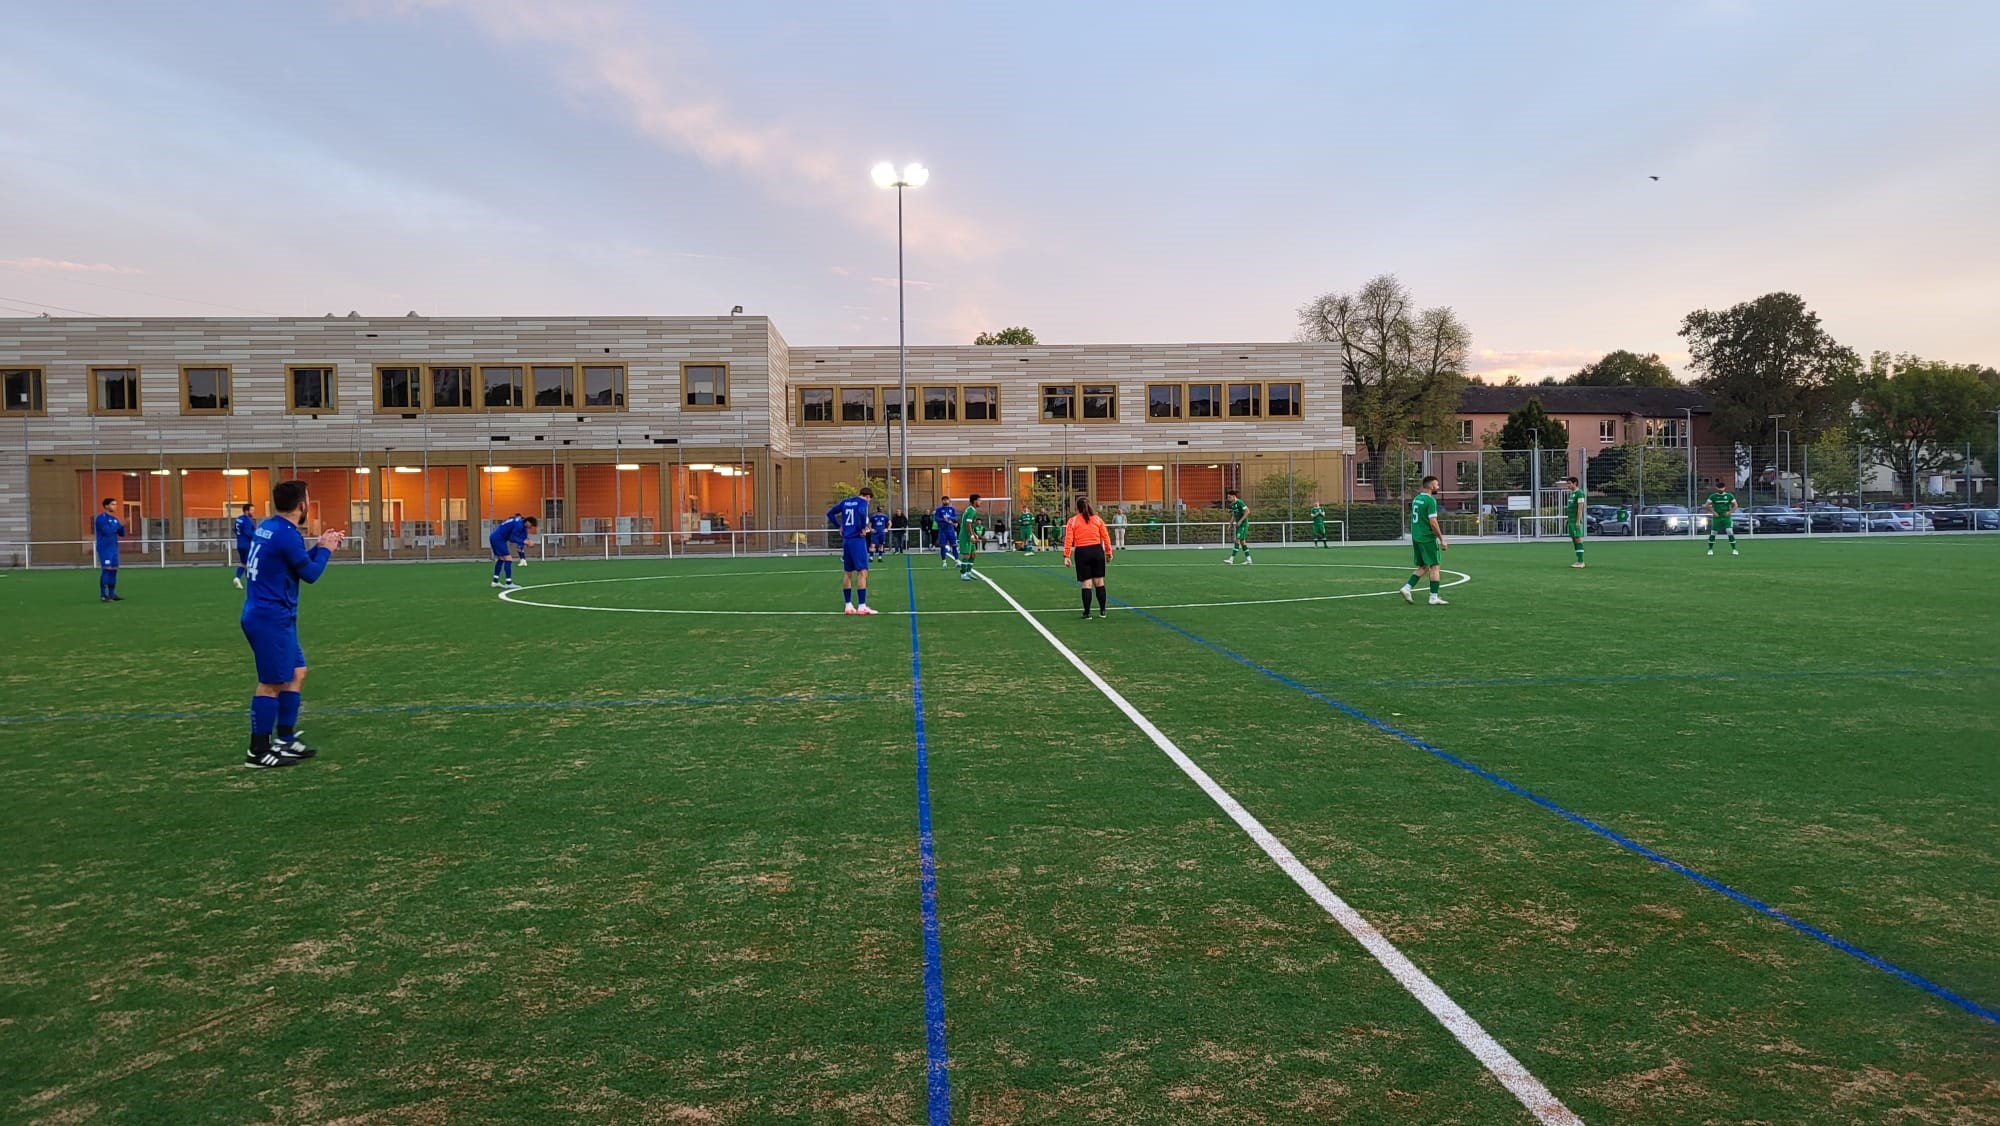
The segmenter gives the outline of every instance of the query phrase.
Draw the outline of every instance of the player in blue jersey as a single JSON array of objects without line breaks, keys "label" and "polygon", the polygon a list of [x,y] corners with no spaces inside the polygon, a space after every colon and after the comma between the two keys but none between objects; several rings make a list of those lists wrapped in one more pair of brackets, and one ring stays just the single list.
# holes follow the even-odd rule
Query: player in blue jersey
[{"label": "player in blue jersey", "polygon": [[870,560],[868,539],[873,495],[871,488],[863,487],[857,495],[836,502],[826,513],[827,522],[840,532],[843,561],[843,593],[844,613],[852,615],[877,615],[877,611],[867,606],[867,576]]},{"label": "player in blue jersey", "polygon": [[116,591],[120,555],[119,538],[125,534],[126,528],[113,512],[117,502],[113,497],[102,500],[100,513],[93,519],[94,555],[100,567],[100,602],[123,601]]},{"label": "player in blue jersey", "polygon": [[315,582],[345,538],[343,533],[332,529],[321,534],[309,549],[300,529],[307,512],[307,484],[301,480],[283,481],[273,489],[272,506],[276,514],[255,528],[244,568],[249,582],[240,625],[252,651],[258,683],[251,702],[251,737],[244,765],[258,769],[290,766],[317,753],[300,738],[297,726],[307,662],[299,642],[296,627],[300,582]]},{"label": "player in blue jersey", "polygon": [[491,586],[511,588],[516,586],[513,580],[513,565],[524,558],[525,549],[538,525],[538,519],[517,514],[495,526],[489,535],[489,545],[495,558]]},{"label": "player in blue jersey", "polygon": [[245,563],[256,525],[250,504],[243,504],[239,515],[232,522],[237,563],[232,584],[238,589],[244,589]]},{"label": "player in blue jersey", "polygon": [[948,567],[959,560],[958,534],[959,518],[958,511],[949,499],[945,499],[932,513],[936,529],[936,544],[941,560],[941,566]]},{"label": "player in blue jersey", "polygon": [[870,534],[869,543],[872,557],[878,559],[885,557],[887,552],[888,532],[891,522],[888,513],[877,511],[870,516],[869,521]]}]

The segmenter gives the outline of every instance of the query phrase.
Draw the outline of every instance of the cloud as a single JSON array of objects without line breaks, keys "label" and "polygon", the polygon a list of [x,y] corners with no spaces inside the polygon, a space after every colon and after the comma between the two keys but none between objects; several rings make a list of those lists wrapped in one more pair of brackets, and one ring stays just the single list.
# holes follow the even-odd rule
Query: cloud
[{"label": "cloud", "polygon": [[[875,154],[857,147],[831,146],[821,136],[802,136],[784,126],[743,120],[717,91],[701,88],[687,57],[665,28],[627,0],[570,0],[556,5],[537,0],[376,0],[361,9],[383,9],[402,15],[440,10],[461,16],[488,38],[502,44],[550,47],[571,57],[564,66],[541,68],[557,75],[577,94],[607,99],[639,133],[672,150],[690,155],[709,166],[743,175],[776,197],[833,211],[859,227],[884,234],[894,231],[894,212],[866,173]],[[958,258],[981,258],[1000,249],[987,227],[931,204],[905,222],[911,240]]]},{"label": "cloud", "polygon": [[[938,288],[938,283],[914,279],[904,278],[904,284],[910,288],[922,290],[930,290]],[[898,281],[897,277],[883,276],[871,276],[869,280],[876,285],[892,287],[896,286]]]},{"label": "cloud", "polygon": [[0,259],[0,267],[27,272],[80,273],[131,275],[144,274],[144,270],[134,267],[100,263],[83,263],[67,260],[36,257]]}]

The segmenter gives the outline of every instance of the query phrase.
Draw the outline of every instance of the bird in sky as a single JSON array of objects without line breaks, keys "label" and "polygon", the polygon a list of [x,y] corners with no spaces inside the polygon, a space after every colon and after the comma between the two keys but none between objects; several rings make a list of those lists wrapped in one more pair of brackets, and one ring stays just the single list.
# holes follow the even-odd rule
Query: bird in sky
[{"label": "bird in sky", "polygon": [[1657,175],[1649,175],[1649,180],[1658,182],[1661,178]]}]

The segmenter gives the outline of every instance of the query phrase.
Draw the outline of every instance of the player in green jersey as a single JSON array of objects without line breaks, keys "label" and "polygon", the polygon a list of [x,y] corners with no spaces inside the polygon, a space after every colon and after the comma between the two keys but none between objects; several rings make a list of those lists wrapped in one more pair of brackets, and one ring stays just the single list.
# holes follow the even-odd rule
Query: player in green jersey
[{"label": "player in green jersey", "polygon": [[1024,504],[1017,518],[1018,530],[1015,537],[1017,549],[1031,555],[1036,551],[1034,513]]},{"label": "player in green jersey", "polygon": [[1231,555],[1224,560],[1225,564],[1235,564],[1237,553],[1241,554],[1243,564],[1247,565],[1252,563],[1248,541],[1248,505],[1241,500],[1238,490],[1230,489],[1226,491],[1226,504],[1232,529],[1232,542]]},{"label": "player in green jersey", "polygon": [[1572,568],[1581,569],[1585,567],[1583,542],[1586,530],[1587,491],[1581,487],[1579,479],[1569,475],[1562,480],[1569,490],[1565,499],[1564,509],[1566,532],[1572,541],[1575,557]]},{"label": "player in green jersey", "polygon": [[1328,546],[1328,540],[1325,509],[1319,504],[1315,502],[1308,511],[1312,522],[1311,527],[1312,542],[1316,546]]},{"label": "player in green jersey", "polygon": [[1733,528],[1733,514],[1737,506],[1737,501],[1732,492],[1719,487],[1707,497],[1705,506],[1710,515],[1707,555],[1713,556],[1717,532],[1721,531],[1727,536],[1731,556],[1739,555]]},{"label": "player in green jersey", "polygon": [[1417,583],[1429,580],[1429,605],[1448,605],[1440,595],[1441,553],[1448,549],[1438,521],[1439,509],[1436,494],[1440,480],[1435,476],[1425,476],[1421,483],[1421,491],[1411,502],[1411,530],[1414,564],[1414,573],[1399,590],[1406,602],[1413,602],[1413,592]]},{"label": "player in green jersey", "polygon": [[967,504],[960,516],[960,536],[959,565],[961,581],[970,581],[976,555],[985,531],[983,517],[978,507],[981,499],[980,494],[974,493],[969,496]]}]

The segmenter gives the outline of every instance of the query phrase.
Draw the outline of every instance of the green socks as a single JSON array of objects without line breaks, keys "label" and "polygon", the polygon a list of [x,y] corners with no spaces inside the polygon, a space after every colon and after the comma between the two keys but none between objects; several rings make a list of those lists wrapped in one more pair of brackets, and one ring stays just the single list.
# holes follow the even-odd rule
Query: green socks
[{"label": "green socks", "polygon": [[1429,583],[1429,592],[1433,597],[1439,594],[1440,585],[1439,581],[1434,580]]},{"label": "green socks", "polygon": [[1584,551],[1583,547],[1579,545],[1574,548],[1576,560],[1579,563],[1584,561]]}]

